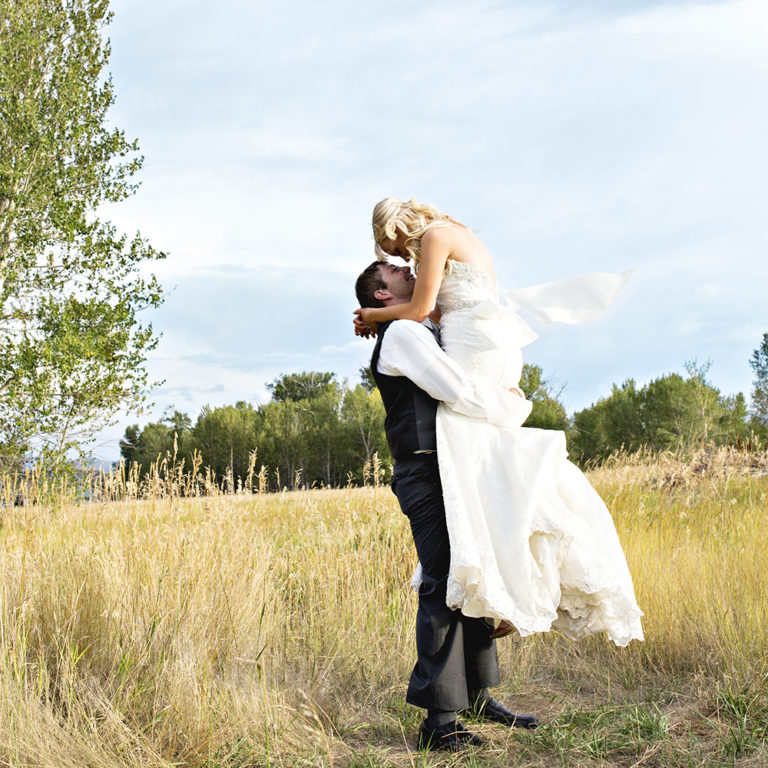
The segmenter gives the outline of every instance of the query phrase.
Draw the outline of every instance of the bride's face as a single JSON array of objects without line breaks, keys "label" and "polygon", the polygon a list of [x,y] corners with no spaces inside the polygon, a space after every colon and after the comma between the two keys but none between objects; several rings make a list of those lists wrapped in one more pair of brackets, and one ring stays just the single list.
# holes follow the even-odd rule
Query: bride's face
[{"label": "bride's face", "polygon": [[392,256],[396,256],[406,261],[410,261],[410,255],[406,249],[405,245],[406,237],[404,233],[398,229],[396,232],[397,237],[395,239],[387,238],[380,244],[381,248],[388,254]]}]

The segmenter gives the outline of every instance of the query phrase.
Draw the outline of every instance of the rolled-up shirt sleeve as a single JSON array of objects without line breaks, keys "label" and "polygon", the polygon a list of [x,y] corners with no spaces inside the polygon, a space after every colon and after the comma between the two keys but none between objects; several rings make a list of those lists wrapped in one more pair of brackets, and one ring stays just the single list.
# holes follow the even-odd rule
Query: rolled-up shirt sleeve
[{"label": "rolled-up shirt sleeve", "polygon": [[531,402],[501,387],[472,379],[441,349],[432,333],[424,325],[408,320],[399,320],[391,323],[382,340],[378,363],[378,371],[388,376],[405,376],[435,399],[444,403],[450,408],[466,416],[486,420],[490,423],[504,427],[520,427],[530,413],[532,406]]}]

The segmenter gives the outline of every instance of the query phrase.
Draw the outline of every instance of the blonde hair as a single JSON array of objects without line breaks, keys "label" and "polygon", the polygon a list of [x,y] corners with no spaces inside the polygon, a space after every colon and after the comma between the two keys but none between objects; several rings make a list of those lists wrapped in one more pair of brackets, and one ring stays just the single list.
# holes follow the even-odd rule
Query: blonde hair
[{"label": "blonde hair", "polygon": [[421,239],[426,231],[432,228],[453,224],[464,225],[445,214],[440,213],[436,207],[421,203],[413,198],[406,202],[391,198],[385,198],[375,205],[372,218],[373,235],[375,242],[375,253],[378,261],[387,261],[388,254],[380,246],[387,239],[396,240],[398,229],[406,235],[405,246],[407,252],[415,263],[419,262]]}]

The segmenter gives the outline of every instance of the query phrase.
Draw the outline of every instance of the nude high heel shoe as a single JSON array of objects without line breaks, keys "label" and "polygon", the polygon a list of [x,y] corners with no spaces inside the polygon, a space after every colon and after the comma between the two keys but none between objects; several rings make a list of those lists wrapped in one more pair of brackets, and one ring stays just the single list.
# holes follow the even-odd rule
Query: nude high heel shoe
[{"label": "nude high heel shoe", "polygon": [[514,627],[511,623],[505,620],[500,620],[494,631],[490,635],[490,639],[497,639],[503,637],[507,635],[513,631]]}]

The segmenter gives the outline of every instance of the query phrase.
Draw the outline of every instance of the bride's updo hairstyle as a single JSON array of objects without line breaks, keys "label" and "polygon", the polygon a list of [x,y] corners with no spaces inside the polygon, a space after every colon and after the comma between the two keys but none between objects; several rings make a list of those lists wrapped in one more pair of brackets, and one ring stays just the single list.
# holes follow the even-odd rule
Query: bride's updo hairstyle
[{"label": "bride's updo hairstyle", "polygon": [[372,225],[376,256],[381,261],[386,261],[389,255],[382,249],[381,244],[388,239],[396,240],[398,229],[406,235],[405,248],[414,263],[418,263],[421,245],[421,239],[427,230],[436,227],[448,225],[452,223],[460,224],[447,215],[440,213],[436,207],[421,203],[414,198],[404,203],[394,198],[386,198],[375,205],[372,218]]}]

